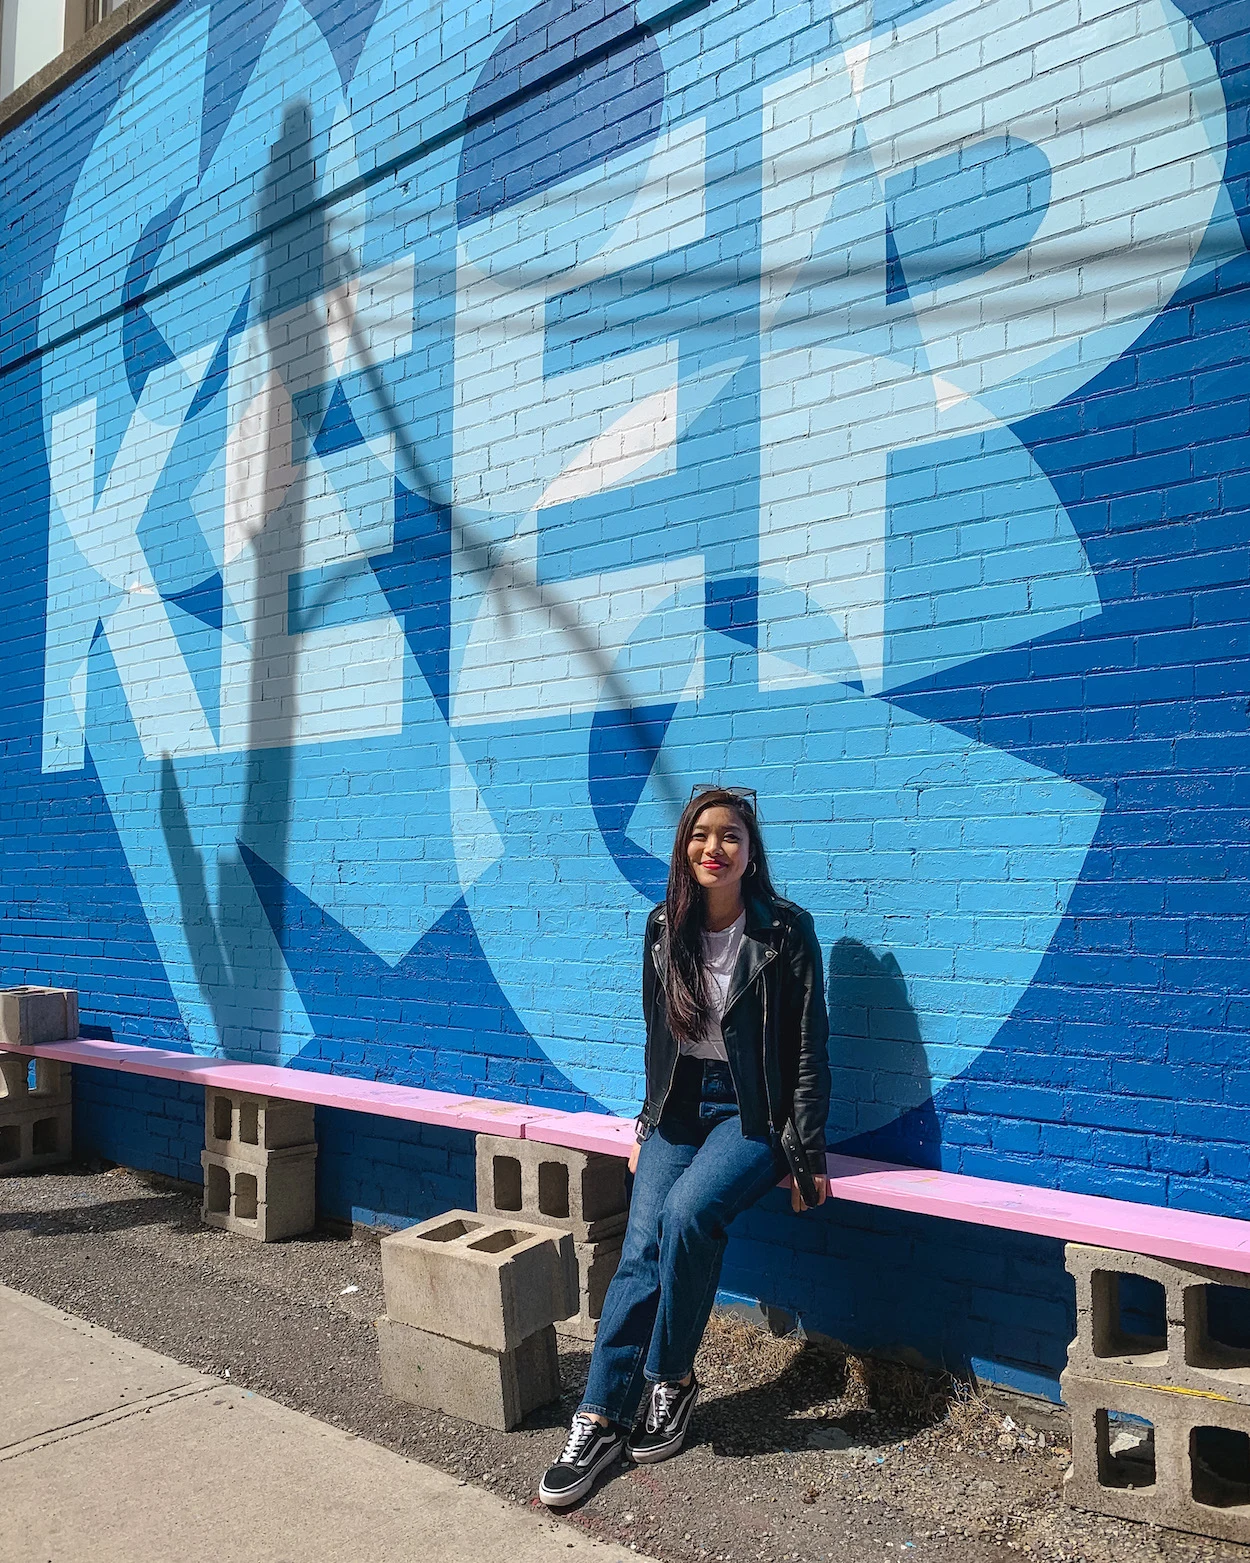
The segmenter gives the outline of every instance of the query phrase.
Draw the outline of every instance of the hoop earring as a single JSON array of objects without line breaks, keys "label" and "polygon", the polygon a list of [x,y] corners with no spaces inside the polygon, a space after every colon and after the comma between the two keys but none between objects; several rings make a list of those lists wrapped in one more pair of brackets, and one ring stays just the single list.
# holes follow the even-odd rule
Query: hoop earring
[{"label": "hoop earring", "polygon": [[756,874],[758,866],[756,862],[753,859],[747,868],[746,877],[750,877]]}]

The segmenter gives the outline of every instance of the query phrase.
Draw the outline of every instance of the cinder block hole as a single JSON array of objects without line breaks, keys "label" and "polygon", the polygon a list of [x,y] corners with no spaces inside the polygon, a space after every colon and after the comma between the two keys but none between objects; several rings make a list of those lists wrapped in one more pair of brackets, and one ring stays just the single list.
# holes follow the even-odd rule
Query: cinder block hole
[{"label": "cinder block hole", "polygon": [[232,1138],[233,1109],[233,1101],[230,1097],[219,1094],[213,1098],[213,1136],[220,1140],[228,1140]]},{"label": "cinder block hole", "polygon": [[258,1204],[258,1183],[255,1175],[247,1173],[237,1173],[234,1182],[234,1214],[237,1219],[252,1221],[257,1220]]},{"label": "cinder block hole", "polygon": [[492,1162],[493,1199],[495,1209],[518,1211],[522,1209],[522,1178],[520,1159],[508,1156],[494,1156]]},{"label": "cinder block hole", "polygon": [[31,1059],[28,1074],[28,1090],[30,1094],[48,1096],[58,1091],[61,1086],[61,1066],[57,1061],[49,1059]]},{"label": "cinder block hole", "polygon": [[1094,1317],[1093,1347],[1095,1355],[1108,1357],[1135,1356],[1167,1350],[1166,1293],[1160,1282],[1131,1273],[1096,1271],[1092,1277]]},{"label": "cinder block hole", "polygon": [[1097,1416],[1096,1439],[1099,1483],[1104,1486],[1118,1488],[1139,1488],[1153,1486],[1156,1480],[1154,1427],[1150,1422],[1133,1414],[1112,1410],[1098,1410]]},{"label": "cinder block hole", "polygon": [[511,1230],[503,1229],[490,1232],[475,1240],[468,1245],[472,1250],[490,1253],[499,1253],[517,1245],[522,1239],[521,1235]]},{"label": "cinder block hole", "polygon": [[1250,1505],[1250,1434],[1216,1426],[1203,1426],[1192,1429],[1190,1435],[1190,1461],[1193,1498],[1196,1502],[1213,1507],[1226,1508]]},{"label": "cinder block hole", "polygon": [[569,1217],[569,1168],[562,1162],[540,1162],[538,1172],[538,1201],[540,1214],[562,1218]]},{"label": "cinder block hole", "polygon": [[421,1240],[444,1243],[453,1241],[481,1228],[482,1222],[467,1222],[455,1219],[434,1230],[420,1234]]},{"label": "cinder block hole", "polygon": [[205,1186],[205,1205],[209,1212],[223,1214],[228,1213],[230,1205],[230,1177],[228,1171],[223,1167],[215,1165],[208,1165]]},{"label": "cinder block hole", "polygon": [[241,1100],[239,1104],[239,1122],[238,1139],[243,1143],[254,1145],[259,1144],[259,1105],[256,1101]]},{"label": "cinder block hole", "polygon": [[1208,1284],[1186,1290],[1186,1359],[1191,1365],[1214,1368],[1250,1368],[1250,1288],[1216,1284]]},{"label": "cinder block hole", "polygon": [[0,1130],[0,1164],[17,1160],[21,1154],[21,1142],[20,1127],[16,1125],[1,1125]]},{"label": "cinder block hole", "polygon": [[57,1154],[60,1149],[60,1140],[59,1123],[56,1116],[41,1120],[36,1120],[32,1127],[32,1153],[37,1156]]}]

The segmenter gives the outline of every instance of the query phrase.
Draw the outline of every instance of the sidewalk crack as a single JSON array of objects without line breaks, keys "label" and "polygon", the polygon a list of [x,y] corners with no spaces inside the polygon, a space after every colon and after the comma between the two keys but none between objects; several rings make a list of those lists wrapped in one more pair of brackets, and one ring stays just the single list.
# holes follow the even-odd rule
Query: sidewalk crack
[{"label": "sidewalk crack", "polygon": [[168,1405],[230,1386],[198,1382],[179,1386],[147,1396],[134,1402],[85,1417],[42,1432],[12,1444],[0,1446],[0,1463],[68,1439],[90,1433],[98,1428],[106,1427],[137,1414],[162,1408]]}]

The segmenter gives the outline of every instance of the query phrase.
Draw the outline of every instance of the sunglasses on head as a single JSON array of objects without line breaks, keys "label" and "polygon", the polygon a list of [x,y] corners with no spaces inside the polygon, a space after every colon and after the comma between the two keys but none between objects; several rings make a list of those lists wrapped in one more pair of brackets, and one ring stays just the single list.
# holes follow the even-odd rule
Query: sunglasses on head
[{"label": "sunglasses on head", "polygon": [[691,788],[690,802],[707,793],[724,793],[731,796],[750,811],[758,819],[757,792],[752,787],[728,786],[717,783],[700,783]]}]

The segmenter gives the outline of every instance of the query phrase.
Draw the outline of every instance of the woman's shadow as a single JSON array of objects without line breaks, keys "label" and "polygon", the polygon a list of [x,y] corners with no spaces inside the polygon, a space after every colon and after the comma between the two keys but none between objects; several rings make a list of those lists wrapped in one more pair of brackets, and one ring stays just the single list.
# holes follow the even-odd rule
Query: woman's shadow
[{"label": "woman's shadow", "polygon": [[[784,1340],[773,1342],[774,1352],[789,1347],[789,1360],[764,1381],[704,1399],[695,1414],[691,1431],[692,1442],[706,1442],[717,1455],[738,1457],[815,1448],[845,1453],[868,1453],[943,1420],[954,1392],[948,1375]],[[762,1343],[746,1341],[746,1376],[760,1378],[764,1364],[749,1362]]]},{"label": "woman's shadow", "polygon": [[919,1018],[908,994],[905,977],[893,953],[878,954],[859,940],[844,936],[829,951],[827,989],[830,1030],[829,1055],[834,1082],[828,1132],[828,1145],[840,1153],[934,1169],[941,1165],[941,1126],[932,1100],[934,1084],[922,1038]]}]

